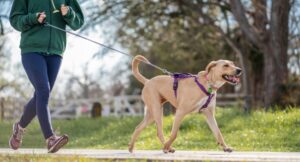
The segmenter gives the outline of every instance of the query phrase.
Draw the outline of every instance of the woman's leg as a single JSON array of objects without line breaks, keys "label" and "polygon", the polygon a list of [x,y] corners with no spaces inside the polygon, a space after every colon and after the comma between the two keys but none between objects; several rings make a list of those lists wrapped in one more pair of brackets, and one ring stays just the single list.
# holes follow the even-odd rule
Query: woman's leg
[{"label": "woman's leg", "polygon": [[[53,88],[57,75],[59,71],[60,66],[62,61],[62,57],[60,56],[54,55],[52,56],[48,56],[46,61],[47,63],[47,69],[49,82],[50,88],[50,93]],[[19,123],[22,128],[26,128],[28,125],[36,115],[36,95],[34,92],[34,96],[31,99],[24,107],[24,111]]]},{"label": "woman's leg", "polygon": [[62,60],[62,57],[57,55],[50,55],[52,56],[47,56],[46,58],[47,66],[47,70],[48,76],[50,87],[50,91],[51,91],[54,85],[60,68]]},{"label": "woman's leg", "polygon": [[36,109],[35,111],[30,108],[30,103],[24,112],[20,123],[20,124],[22,128],[22,120],[23,118],[25,122],[23,124],[29,123],[32,118],[34,117],[35,113],[36,112],[43,134],[45,138],[46,139],[53,135],[52,127],[51,124],[50,113],[48,107],[48,102],[50,94],[50,84],[48,76],[48,71],[46,57],[37,53],[28,53],[26,54],[22,54],[22,62],[25,70],[28,77],[35,89],[35,93]]},{"label": "woman's leg", "polygon": [[48,104],[50,93],[53,87],[62,61],[62,57],[54,55],[52,56],[44,56],[37,53],[28,53],[22,55],[22,61],[23,65],[28,77],[35,89],[34,96],[25,107],[24,112],[21,119],[19,123],[14,124],[13,130],[13,134],[9,141],[10,147],[15,150],[19,148],[22,142],[22,135],[24,131],[23,129],[19,128],[18,129],[19,125],[25,127],[29,124],[32,119],[37,114],[39,122],[46,140],[48,149],[48,153],[54,153],[58,151],[63,146],[68,143],[68,135],[57,136],[53,134],[51,123],[50,112],[49,114]]},{"label": "woman's leg", "polygon": [[[49,82],[51,87],[53,87],[62,61],[62,57],[55,55],[51,55],[53,56],[47,56],[46,58]],[[52,136],[49,138],[47,140],[48,153],[54,153],[56,152],[62,147],[66,144],[68,143],[68,136],[66,135],[58,136],[54,135],[56,136]]]},{"label": "woman's leg", "polygon": [[34,95],[30,100],[24,107],[24,111],[19,122],[19,124],[22,128],[26,128],[28,125],[32,120],[34,118],[36,114],[36,95],[34,92]]}]

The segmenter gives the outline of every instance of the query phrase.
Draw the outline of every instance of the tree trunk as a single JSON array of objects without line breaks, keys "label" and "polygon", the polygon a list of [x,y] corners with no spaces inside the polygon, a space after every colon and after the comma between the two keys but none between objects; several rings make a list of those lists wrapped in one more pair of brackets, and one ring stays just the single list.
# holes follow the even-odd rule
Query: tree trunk
[{"label": "tree trunk", "polygon": [[[267,111],[269,107],[276,104],[276,100],[279,96],[279,86],[287,82],[288,76],[287,59],[288,37],[288,23],[290,7],[290,3],[289,0],[273,0],[271,8],[271,17],[269,21],[259,21],[257,20],[255,24],[250,24],[246,16],[246,11],[243,6],[241,0],[231,0],[230,2],[231,10],[243,33],[249,41],[256,45],[263,53],[264,61],[264,70],[263,68],[264,76],[264,94],[262,94],[264,99],[264,106]],[[252,18],[266,19],[266,3],[257,3],[261,1],[253,1],[257,4],[256,8],[261,12]],[[266,27],[269,26],[269,29]]]},{"label": "tree trunk", "polygon": [[270,28],[270,43],[273,44],[269,47],[273,49],[273,53],[276,64],[276,72],[280,74],[279,75],[277,79],[282,83],[286,83],[288,76],[288,69],[287,65],[288,61],[287,53],[288,47],[288,40],[289,30],[288,25],[290,6],[289,0],[273,0],[271,9],[272,11],[271,15]]},{"label": "tree trunk", "polygon": [[244,65],[241,67],[245,68],[243,70],[245,72],[243,72],[245,76],[243,77],[244,78],[242,79],[246,81],[243,81],[244,91],[244,96],[245,94],[244,99],[245,101],[244,106],[244,110],[247,114],[248,113],[250,112],[252,107],[253,107],[253,99],[252,101],[253,96],[251,92],[250,81],[250,76],[249,78],[250,74],[248,68],[245,67],[249,67],[246,62],[247,62],[247,61],[245,57],[243,57],[241,58]]},{"label": "tree trunk", "polygon": [[261,74],[257,74],[253,73],[253,78],[251,78],[252,80],[252,95],[253,95],[252,99],[255,107],[261,107],[259,106],[263,105],[264,101],[264,97],[262,97],[262,92],[264,92],[264,80],[263,76],[265,75]]},{"label": "tree trunk", "polygon": [[270,33],[268,41],[264,46],[263,50],[264,54],[264,76],[265,82],[264,80],[265,93],[264,98],[265,96],[265,110],[268,110],[268,108],[276,103],[276,99],[280,97],[279,88],[281,85],[285,84],[288,78],[287,56],[288,42],[288,20],[289,16],[290,4],[288,0],[272,0],[271,14],[270,29]]},{"label": "tree trunk", "polygon": [[4,107],[4,98],[0,98],[0,109],[1,107],[0,113],[0,117],[1,117],[0,121],[4,121],[4,110],[5,112]]},{"label": "tree trunk", "polygon": [[266,46],[263,52],[264,54],[264,94],[262,94],[264,101],[264,107],[266,111],[267,111],[270,106],[274,103],[274,99],[277,93],[278,84],[278,80],[277,77],[278,73],[276,71],[275,59],[274,58],[271,54],[273,52],[272,48],[269,48],[272,46],[267,45]]}]

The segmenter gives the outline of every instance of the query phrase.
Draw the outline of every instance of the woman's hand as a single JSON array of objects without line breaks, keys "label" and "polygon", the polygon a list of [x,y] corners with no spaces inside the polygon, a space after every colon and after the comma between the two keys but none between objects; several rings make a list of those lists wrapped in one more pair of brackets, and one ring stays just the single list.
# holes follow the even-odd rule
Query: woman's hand
[{"label": "woman's hand", "polygon": [[64,5],[63,3],[61,6],[61,12],[62,16],[64,16],[68,13],[69,9],[69,7]]},{"label": "woman's hand", "polygon": [[39,14],[38,12],[38,16],[37,19],[38,17],[38,22],[42,24],[44,21],[46,17],[46,16],[45,12],[40,12]]}]

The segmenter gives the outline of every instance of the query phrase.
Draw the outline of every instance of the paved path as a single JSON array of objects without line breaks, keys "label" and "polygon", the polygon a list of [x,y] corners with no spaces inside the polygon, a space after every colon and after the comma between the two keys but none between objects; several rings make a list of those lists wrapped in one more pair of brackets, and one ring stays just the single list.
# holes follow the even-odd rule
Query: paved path
[{"label": "paved path", "polygon": [[47,154],[46,149],[20,149],[16,151],[12,151],[11,149],[0,149],[0,154],[21,154],[34,155],[38,154],[41,155],[58,156],[56,155],[63,156],[76,156],[92,158],[101,159],[117,159],[121,160],[132,159],[137,159],[160,160],[193,160],[198,161],[202,160],[225,161],[269,161],[292,162],[300,162],[300,153],[294,152],[239,152],[227,153],[216,151],[177,151],[173,154],[165,154],[158,150],[154,151],[153,150],[135,151],[135,153],[131,154],[126,150],[111,150],[89,149],[61,149],[58,153],[54,154]]}]

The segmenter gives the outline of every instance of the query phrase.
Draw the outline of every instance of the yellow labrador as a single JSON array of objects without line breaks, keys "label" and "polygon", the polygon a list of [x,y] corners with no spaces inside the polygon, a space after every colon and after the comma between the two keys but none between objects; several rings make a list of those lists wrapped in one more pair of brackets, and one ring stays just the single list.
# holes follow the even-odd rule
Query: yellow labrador
[{"label": "yellow labrador", "polygon": [[[145,115],[143,120],[136,128],[133,134],[130,142],[128,148],[131,153],[133,150],[135,141],[143,129],[153,121],[156,123],[157,129],[157,135],[163,146],[163,150],[165,153],[170,152],[176,152],[171,146],[177,135],[181,122],[186,114],[196,111],[201,111],[206,117],[207,122],[217,141],[223,148],[224,152],[232,152],[231,148],[227,146],[219,129],[214,115],[216,103],[216,91],[227,82],[234,85],[239,83],[239,77],[242,71],[239,67],[235,66],[232,61],[224,60],[213,61],[208,64],[205,71],[201,71],[196,75],[192,77],[188,77],[185,79],[178,80],[178,88],[175,95],[173,87],[174,85],[174,79],[172,76],[164,75],[160,75],[150,79],[148,79],[141,75],[138,68],[139,63],[142,61],[149,62],[145,57],[138,55],[132,60],[132,71],[137,80],[144,84],[144,87],[142,91],[142,99],[145,104]],[[168,102],[176,108],[176,112],[171,133],[169,140],[165,141],[163,133],[163,124],[162,120],[163,116],[163,109],[162,107],[165,102]],[[209,89],[213,91],[209,94],[215,95],[209,101],[207,93]],[[203,90],[198,86],[202,85],[205,89]]]}]

